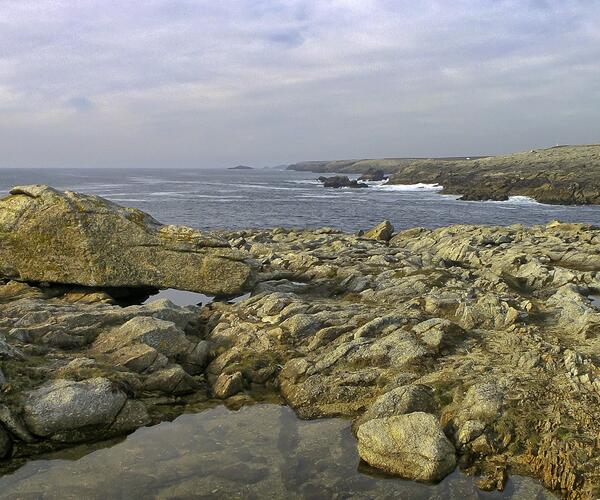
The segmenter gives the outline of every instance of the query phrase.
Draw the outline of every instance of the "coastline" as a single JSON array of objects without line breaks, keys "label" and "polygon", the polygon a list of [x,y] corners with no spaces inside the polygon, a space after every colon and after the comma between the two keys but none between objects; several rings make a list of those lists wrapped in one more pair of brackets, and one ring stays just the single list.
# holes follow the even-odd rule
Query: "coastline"
[{"label": "coastline", "polygon": [[580,146],[561,146],[501,156],[464,158],[460,159],[437,158],[431,159],[408,159],[358,160],[325,162],[308,162],[287,166],[291,170],[329,172],[336,170],[342,173],[363,173],[371,169],[378,169],[390,175],[389,185],[437,184],[443,186],[440,194],[456,195],[465,201],[504,201],[513,196],[526,196],[542,203],[556,205],[600,205],[600,145],[585,145]]}]

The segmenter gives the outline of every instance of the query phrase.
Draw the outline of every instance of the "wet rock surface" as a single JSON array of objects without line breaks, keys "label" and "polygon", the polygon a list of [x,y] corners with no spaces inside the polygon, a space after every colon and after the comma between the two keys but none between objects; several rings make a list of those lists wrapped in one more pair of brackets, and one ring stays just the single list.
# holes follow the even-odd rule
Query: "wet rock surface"
[{"label": "wet rock surface", "polygon": [[[498,227],[456,226],[432,230],[415,228],[382,240],[347,234],[328,228],[313,230],[254,230],[219,233],[218,238],[260,263],[259,282],[250,295],[234,302],[216,301],[206,306],[177,306],[162,299],[147,305],[117,306],[106,292],[95,290],[74,294],[55,287],[6,281],[0,283],[0,367],[5,377],[0,415],[0,452],[13,460],[77,442],[98,440],[169,418],[217,397],[229,404],[247,404],[259,390],[281,395],[301,418],[340,416],[354,418],[353,430],[365,444],[365,460],[377,467],[415,480],[438,480],[453,469],[451,455],[465,472],[482,476],[482,488],[502,487],[506,472],[533,475],[568,498],[592,497],[600,477],[596,440],[600,430],[595,414],[600,402],[600,364],[597,359],[600,310],[592,299],[600,289],[600,230],[587,225],[554,223],[528,228],[520,226]],[[386,434],[406,445],[406,449],[429,442],[425,464],[409,460],[367,438]],[[406,422],[430,439],[412,443],[402,438]],[[103,412],[91,416],[86,409],[92,400],[102,402]]]}]

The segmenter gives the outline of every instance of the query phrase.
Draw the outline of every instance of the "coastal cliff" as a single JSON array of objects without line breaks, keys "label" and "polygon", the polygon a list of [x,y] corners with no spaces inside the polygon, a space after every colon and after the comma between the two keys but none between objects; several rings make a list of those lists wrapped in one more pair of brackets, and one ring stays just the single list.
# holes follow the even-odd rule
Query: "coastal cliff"
[{"label": "coastal cliff", "polygon": [[483,200],[505,200],[512,196],[528,196],[542,203],[572,205],[600,205],[600,145],[583,145],[579,146],[561,146],[502,156],[454,159],[447,158],[429,159],[395,159],[328,162],[310,162],[288,166],[291,170],[325,171],[329,172],[362,173],[371,168],[381,169],[390,175],[389,184],[413,184],[417,183],[438,184],[443,186],[442,194],[456,194],[466,201]]},{"label": "coastal cliff", "polygon": [[[253,279],[239,284],[237,293],[250,292],[235,302],[217,300],[205,306],[178,306],[165,300],[123,307],[114,295],[115,280],[98,281],[87,287],[73,270],[60,275],[49,265],[60,253],[42,220],[64,203],[91,199],[44,188],[20,187],[3,200],[2,260],[0,282],[0,455],[4,469],[16,468],[26,459],[46,451],[118,435],[218,401],[240,406],[258,400],[266,391],[282,398],[301,418],[351,417],[360,455],[371,466],[411,480],[438,481],[458,467],[478,477],[481,489],[502,489],[508,473],[532,475],[568,499],[597,497],[600,473],[597,443],[600,427],[595,415],[600,408],[600,366],[598,359],[600,324],[600,227],[556,222],[530,227],[454,226],[436,229],[415,228],[397,233],[388,221],[358,236],[327,228],[312,230],[271,229],[202,233],[202,241],[218,242],[219,255],[229,252],[251,269]],[[195,273],[186,253],[200,251],[185,240],[183,250],[166,260],[174,265],[161,267],[161,259],[154,260],[156,278],[126,282],[126,286],[162,287],[183,272]],[[124,243],[119,232],[106,231],[89,259],[67,249],[64,255],[82,267],[104,261]],[[97,222],[119,220],[130,211],[94,196],[98,211],[84,211]],[[111,260],[111,276],[128,275],[136,257],[147,258],[126,248],[125,260]],[[64,216],[54,222],[58,230],[88,241],[77,220]],[[146,238],[165,227],[139,211],[131,212]],[[227,279],[227,266],[208,266],[212,284]],[[176,234],[197,234],[192,229],[179,228]],[[41,193],[53,201],[32,202]],[[24,244],[14,246],[17,234]],[[5,224],[13,213],[11,229]]]}]

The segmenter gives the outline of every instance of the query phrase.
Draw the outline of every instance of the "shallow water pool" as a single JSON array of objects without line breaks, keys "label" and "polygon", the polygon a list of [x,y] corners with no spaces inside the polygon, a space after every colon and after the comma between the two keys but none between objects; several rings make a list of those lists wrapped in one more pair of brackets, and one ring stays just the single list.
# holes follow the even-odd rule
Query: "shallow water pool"
[{"label": "shallow water pool", "polygon": [[383,476],[359,461],[355,440],[350,430],[350,421],[341,419],[299,420],[288,407],[272,404],[257,404],[232,411],[222,406],[194,414],[185,414],[174,420],[138,430],[123,440],[76,448],[52,454],[28,463],[14,473],[0,478],[0,498],[31,498],[62,499],[70,498],[107,499],[156,498],[160,499],[203,498],[284,499],[374,498],[441,499],[510,498],[529,499],[555,498],[532,479],[516,476],[510,478],[504,492],[485,493],[477,490],[473,478],[456,471],[438,485],[423,484]]}]

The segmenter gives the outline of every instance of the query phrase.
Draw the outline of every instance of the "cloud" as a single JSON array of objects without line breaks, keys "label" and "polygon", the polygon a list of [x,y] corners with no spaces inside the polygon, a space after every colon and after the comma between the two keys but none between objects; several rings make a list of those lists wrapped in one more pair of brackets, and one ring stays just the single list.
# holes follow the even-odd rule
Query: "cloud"
[{"label": "cloud", "polygon": [[[593,109],[600,109],[600,32],[600,7],[581,0],[414,1],[404,0],[227,0],[149,0],[145,2],[106,0],[3,0],[0,12],[0,145],[3,165],[85,165],[213,166],[245,163],[272,164],[309,158],[496,153],[566,142],[598,142],[600,132]],[[26,152],[15,144],[29,143]]]},{"label": "cloud", "polygon": [[73,97],[67,101],[67,105],[77,111],[82,112],[90,111],[93,107],[92,103],[89,99],[79,96],[81,97]]}]

